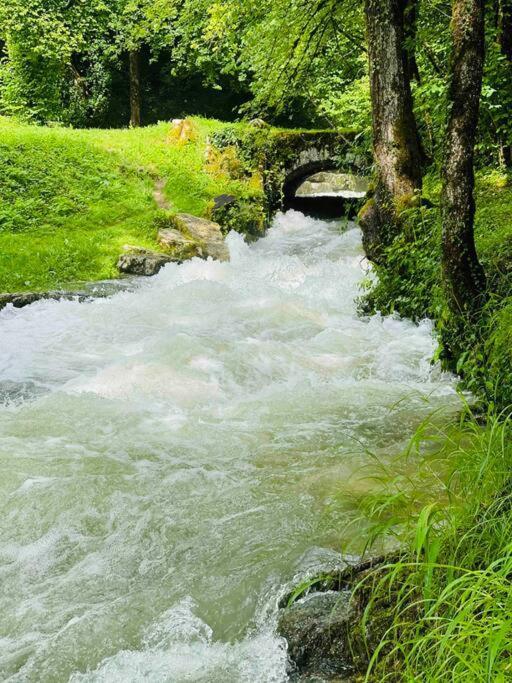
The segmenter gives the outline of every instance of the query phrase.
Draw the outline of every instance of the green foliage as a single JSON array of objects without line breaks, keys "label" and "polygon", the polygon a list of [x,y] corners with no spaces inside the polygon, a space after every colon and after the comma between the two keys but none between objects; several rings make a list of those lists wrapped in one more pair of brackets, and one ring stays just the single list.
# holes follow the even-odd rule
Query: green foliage
[{"label": "green foliage", "polygon": [[[100,0],[94,0],[90,2],[70,3],[65,0],[56,0],[50,3],[46,0],[5,0],[0,8],[0,36],[6,43],[5,57],[0,65],[0,99],[3,112],[17,115],[23,119],[41,122],[52,120],[68,123],[88,107],[97,107],[102,100],[98,91],[100,84],[105,87],[105,79],[98,78],[98,72],[114,54],[106,37],[113,9]],[[86,77],[80,72],[87,62],[91,74]],[[77,109],[78,100],[83,101]]]},{"label": "green foliage", "polygon": [[281,116],[282,120],[334,126],[352,124],[333,114],[333,99],[356,79],[362,78],[366,70],[362,2],[317,1],[305,4],[302,0],[265,0],[261,2],[230,0],[219,0],[211,4],[209,36],[214,45],[232,50],[232,67],[244,79],[251,75],[250,85],[254,98],[245,108],[245,112],[273,118]]},{"label": "green foliage", "polygon": [[508,297],[504,300],[491,318],[488,326],[489,330],[488,336],[485,340],[485,384],[490,400],[498,404],[497,406],[512,405],[512,298]]},{"label": "green foliage", "polygon": [[[125,112],[129,97],[127,53],[133,50],[142,52],[145,77],[155,62],[165,60],[165,68],[161,67],[162,80],[171,80],[175,84],[192,75],[196,85],[205,82],[211,88],[222,88],[224,52],[211,50],[205,35],[209,14],[209,0],[128,0],[73,2],[65,0],[5,0],[0,9],[0,40],[5,42],[4,57],[0,63],[0,110],[5,114],[16,115],[25,120],[40,122],[56,121],[77,126],[82,126],[107,121],[109,112]],[[148,77],[143,84],[144,98],[154,102],[154,95],[161,96],[161,85],[156,86]],[[109,101],[114,98],[122,98],[122,103],[116,107]],[[127,120],[118,120],[117,124],[126,124]],[[173,116],[182,114],[180,109]]]},{"label": "green foliage", "polygon": [[512,123],[510,117],[510,111],[512,107],[512,64],[502,52],[498,43],[497,28],[491,19],[487,27],[487,49],[484,80],[482,91],[479,140],[476,146],[480,164],[498,162],[503,163],[502,153],[503,147],[512,145]]},{"label": "green foliage", "polygon": [[440,231],[438,209],[423,207],[408,209],[402,213],[403,229],[385,253],[385,265],[375,266],[377,278],[376,284],[368,283],[370,289],[362,301],[363,310],[367,312],[379,311],[384,314],[397,313],[414,320],[438,317],[442,309],[440,273],[441,262],[440,245]]},{"label": "green foliage", "polygon": [[224,233],[234,230],[243,234],[250,240],[259,238],[264,235],[267,224],[267,216],[262,198],[255,198],[235,201],[224,206],[218,209],[213,212],[213,219],[221,224]]},{"label": "green foliage", "polygon": [[[354,128],[365,133],[368,140],[371,135],[371,112],[370,89],[368,75],[364,75],[347,83],[341,76],[333,76],[325,89],[325,94],[321,100],[319,107],[320,112],[332,125],[342,128]],[[364,74],[366,67],[363,55],[361,55],[361,70]]]},{"label": "green foliage", "polygon": [[377,529],[390,528],[400,531],[400,538],[410,550],[401,561],[392,563],[380,572],[367,613],[368,618],[378,606],[381,595],[386,594],[393,609],[388,631],[373,656],[368,674],[370,680],[396,680],[433,682],[452,681],[507,681],[511,677],[510,648],[512,641],[512,585],[509,580],[512,569],[512,530],[510,472],[512,464],[511,422],[506,415],[490,416],[484,428],[466,410],[458,428],[434,429],[441,446],[427,456],[424,447],[425,427],[414,439],[416,453],[424,459],[415,481],[420,485],[426,475],[438,480],[437,501],[419,505],[415,486],[404,487],[400,479],[390,482],[388,499],[382,496],[378,505],[366,504],[365,511],[373,516]]},{"label": "green foliage", "polygon": [[[512,404],[512,355],[509,350],[512,336],[512,323],[509,312],[511,306],[512,270],[512,186],[506,173],[486,168],[477,175],[477,209],[475,225],[475,236],[478,254],[485,268],[489,291],[488,303],[478,320],[456,320],[450,315],[443,296],[440,247],[441,239],[441,219],[439,209],[434,206],[407,210],[404,214],[404,230],[386,251],[386,265],[374,267],[378,280],[368,282],[368,288],[361,302],[362,311],[367,312],[397,313],[417,321],[427,316],[435,320],[440,344],[437,354],[448,368],[462,376],[462,386],[480,399],[484,405],[500,409]],[[424,189],[426,196],[435,203],[439,204],[440,180],[436,174],[431,174],[425,178]]]}]

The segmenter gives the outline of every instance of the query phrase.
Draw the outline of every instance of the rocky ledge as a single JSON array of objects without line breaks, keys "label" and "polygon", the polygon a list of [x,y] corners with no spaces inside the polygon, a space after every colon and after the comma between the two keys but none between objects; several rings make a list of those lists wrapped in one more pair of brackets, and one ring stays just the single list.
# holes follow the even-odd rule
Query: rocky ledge
[{"label": "rocky ledge", "polygon": [[[292,599],[296,592],[282,602],[277,632],[287,640],[290,665],[290,681],[297,683],[352,683],[366,672],[371,656],[380,642],[389,625],[389,598],[379,599],[377,609],[366,619],[364,614],[372,593],[372,588],[383,566],[397,559],[396,556],[383,556],[348,566],[331,574],[327,573],[308,583],[309,589],[297,600]],[[362,589],[354,590],[364,580]]]},{"label": "rocky ledge", "polygon": [[57,290],[33,292],[0,293],[0,310],[11,304],[14,308],[21,308],[29,305],[41,300],[66,300],[83,301],[111,296],[120,291],[129,290],[133,288],[133,279],[127,278],[116,280],[108,280],[95,282],[82,285],[82,289],[70,290]]},{"label": "rocky ledge", "polygon": [[134,246],[126,245],[125,252],[119,257],[117,265],[119,271],[124,274],[130,274],[140,276],[151,276],[156,274],[166,265],[172,262],[179,263],[194,257],[206,258],[211,257],[218,260],[225,261],[229,259],[229,252],[225,244],[220,225],[214,222],[187,214],[180,214],[169,217],[169,227],[162,228],[158,231],[157,240],[165,252],[158,252]]}]

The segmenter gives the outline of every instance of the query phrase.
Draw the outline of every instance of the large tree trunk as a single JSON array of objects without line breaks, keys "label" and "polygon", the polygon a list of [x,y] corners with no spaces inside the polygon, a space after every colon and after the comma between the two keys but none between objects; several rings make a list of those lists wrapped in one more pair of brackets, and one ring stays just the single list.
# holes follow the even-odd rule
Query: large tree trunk
[{"label": "large tree trunk", "polygon": [[503,53],[512,64],[512,0],[499,0],[498,15],[498,32],[500,44]]},{"label": "large tree trunk", "polygon": [[369,259],[378,262],[383,262],[383,250],[400,230],[400,212],[414,202],[420,193],[422,184],[422,156],[418,132],[414,116],[410,80],[411,73],[410,52],[406,45],[405,14],[411,11],[411,3],[416,0],[365,0],[365,11],[367,27],[373,126],[373,144],[377,175],[375,195],[364,207],[360,215],[364,246]]},{"label": "large tree trunk", "polygon": [[140,50],[133,50],[129,52],[130,91],[130,127],[140,127],[141,123],[141,93],[140,70]]},{"label": "large tree trunk", "polygon": [[453,49],[449,95],[449,115],[446,138],[446,155],[443,172],[443,195],[442,199],[443,219],[442,247],[443,253],[443,270],[448,299],[452,311],[457,314],[470,314],[482,305],[485,294],[485,276],[477,256],[473,233],[475,212],[474,189],[474,150],[478,122],[484,59],[484,0],[452,0],[452,31]]},{"label": "large tree trunk", "polygon": [[[512,0],[499,0],[498,9],[498,37],[502,53],[507,58],[510,71],[509,85],[512,77]],[[501,146],[501,158],[505,166],[512,166],[512,140],[503,140]]]}]

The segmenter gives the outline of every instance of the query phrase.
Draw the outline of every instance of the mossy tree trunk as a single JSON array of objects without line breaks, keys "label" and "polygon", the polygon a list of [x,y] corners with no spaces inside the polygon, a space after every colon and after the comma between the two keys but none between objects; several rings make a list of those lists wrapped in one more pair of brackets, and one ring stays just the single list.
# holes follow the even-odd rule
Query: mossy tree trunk
[{"label": "mossy tree trunk", "polygon": [[140,127],[141,123],[141,87],[140,64],[140,51],[136,49],[129,52],[129,70],[130,92],[130,127]]},{"label": "mossy tree trunk", "polygon": [[365,12],[367,28],[373,127],[373,144],[377,175],[375,195],[362,210],[360,217],[365,249],[368,257],[377,262],[382,262],[384,249],[400,230],[400,212],[412,204],[420,193],[422,184],[422,155],[418,132],[413,111],[413,102],[410,83],[411,75],[411,46],[407,44],[405,21],[415,10],[416,0],[365,0]]},{"label": "mossy tree trunk", "polygon": [[474,189],[474,148],[476,139],[483,74],[485,25],[484,16],[484,0],[452,0],[452,30],[453,52],[451,66],[451,81],[449,91],[449,114],[446,137],[442,203],[443,219],[442,245],[443,257],[443,272],[449,305],[455,314],[471,314],[482,305],[485,294],[485,277],[483,269],[478,259],[474,239],[474,220],[475,212]]},{"label": "mossy tree trunk", "polygon": [[[498,11],[498,37],[502,53],[506,58],[508,62],[510,71],[509,82],[512,80],[512,0],[499,0]],[[506,166],[512,166],[512,140],[503,140],[501,147],[501,156]]]}]

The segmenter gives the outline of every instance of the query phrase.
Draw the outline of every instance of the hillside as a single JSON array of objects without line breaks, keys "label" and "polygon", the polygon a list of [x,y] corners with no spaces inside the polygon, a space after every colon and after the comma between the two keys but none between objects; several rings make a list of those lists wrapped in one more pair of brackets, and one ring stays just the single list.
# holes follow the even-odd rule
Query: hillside
[{"label": "hillside", "polygon": [[218,121],[193,118],[184,138],[174,134],[171,123],[164,123],[136,130],[75,130],[58,127],[51,128],[21,124],[0,117],[0,162],[3,170],[0,183],[0,292],[54,289],[80,282],[117,277],[115,263],[125,244],[160,249],[155,240],[157,219],[165,210],[186,212],[201,216],[206,214],[215,196],[230,192],[239,197],[253,196],[260,192],[258,180],[241,174],[237,180],[221,165],[207,160],[206,148],[208,136],[226,125]]}]

